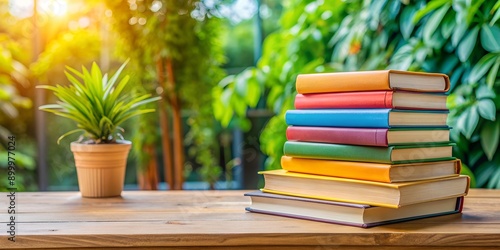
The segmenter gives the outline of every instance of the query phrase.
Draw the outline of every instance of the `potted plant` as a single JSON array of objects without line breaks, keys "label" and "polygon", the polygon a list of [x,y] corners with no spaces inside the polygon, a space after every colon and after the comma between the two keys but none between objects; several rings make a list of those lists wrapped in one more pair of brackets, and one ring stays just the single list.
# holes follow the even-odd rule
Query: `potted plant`
[{"label": "potted plant", "polygon": [[71,143],[71,150],[74,155],[78,178],[79,189],[83,197],[106,197],[119,196],[123,188],[126,162],[131,146],[131,142],[123,139],[119,133],[124,130],[119,126],[125,121],[135,116],[155,111],[152,109],[143,109],[145,104],[159,100],[161,97],[152,97],[148,94],[139,95],[124,90],[129,82],[129,76],[119,77],[127,62],[125,62],[112,77],[108,78],[107,74],[102,75],[101,70],[97,64],[93,63],[90,72],[82,66],[82,73],[68,66],[65,73],[70,83],[67,87],[59,85],[54,86],[42,85],[37,87],[51,90],[59,100],[56,104],[48,104],[38,108],[75,121],[77,128],[62,135],[57,142],[68,135],[76,133],[83,133],[79,140]]}]

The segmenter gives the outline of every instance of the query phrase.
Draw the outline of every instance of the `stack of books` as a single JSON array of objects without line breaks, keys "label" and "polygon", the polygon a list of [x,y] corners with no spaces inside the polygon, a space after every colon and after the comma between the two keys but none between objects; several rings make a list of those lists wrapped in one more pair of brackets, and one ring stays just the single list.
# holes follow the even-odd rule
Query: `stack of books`
[{"label": "stack of books", "polygon": [[281,160],[282,170],[263,171],[265,186],[261,191],[248,193],[252,200],[252,205],[245,209],[255,212],[365,227],[461,212],[464,198],[469,188],[469,177],[460,174],[461,162],[452,156],[452,144],[449,138],[450,128],[446,123],[448,112],[446,104],[449,77],[443,74],[387,70],[374,71],[310,74],[298,75],[296,82],[297,93],[294,110],[288,110],[285,118],[288,125],[284,154]]}]

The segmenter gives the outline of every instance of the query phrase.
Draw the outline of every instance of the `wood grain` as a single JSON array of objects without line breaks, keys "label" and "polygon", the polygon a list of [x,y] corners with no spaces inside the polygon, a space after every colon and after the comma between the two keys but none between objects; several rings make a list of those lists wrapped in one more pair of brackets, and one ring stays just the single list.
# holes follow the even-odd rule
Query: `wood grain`
[{"label": "wood grain", "polygon": [[370,249],[396,249],[402,247],[408,250],[419,248],[426,249],[454,249],[458,247],[462,249],[489,249],[500,248],[500,190],[480,190],[472,189],[465,200],[463,213],[382,226],[367,229],[245,212],[244,208],[250,204],[250,199],[242,195],[248,191],[127,191],[120,197],[99,199],[81,198],[78,192],[56,192],[18,193],[16,199],[16,223],[17,231],[15,244],[7,240],[6,225],[8,221],[6,193],[0,199],[0,218],[2,226],[0,233],[0,249],[19,249],[30,248],[37,249],[64,248],[79,249],[100,248],[157,249],[161,247],[180,249],[314,249],[354,249],[370,247]]}]

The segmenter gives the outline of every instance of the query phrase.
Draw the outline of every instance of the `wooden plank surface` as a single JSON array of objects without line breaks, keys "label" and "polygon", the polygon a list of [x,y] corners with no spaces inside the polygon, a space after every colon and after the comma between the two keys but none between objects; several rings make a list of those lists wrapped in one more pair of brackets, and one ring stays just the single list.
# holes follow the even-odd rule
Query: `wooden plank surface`
[{"label": "wooden plank surface", "polygon": [[372,249],[395,249],[403,246],[409,250],[419,246],[425,249],[442,249],[459,247],[467,249],[479,248],[486,249],[500,247],[500,190],[480,190],[472,189],[465,200],[463,213],[382,226],[367,229],[245,212],[244,208],[250,204],[250,198],[242,196],[246,191],[124,191],[122,197],[101,199],[81,198],[78,192],[56,192],[16,193],[16,243],[8,241],[6,230],[9,217],[7,213],[8,201],[4,192],[0,201],[0,219],[1,223],[0,238],[0,249],[45,248],[82,248],[125,247],[151,249],[158,247],[184,248],[195,247],[218,249],[222,247],[240,249],[286,249],[297,248],[334,249],[341,247],[348,249],[365,248],[370,245]]}]

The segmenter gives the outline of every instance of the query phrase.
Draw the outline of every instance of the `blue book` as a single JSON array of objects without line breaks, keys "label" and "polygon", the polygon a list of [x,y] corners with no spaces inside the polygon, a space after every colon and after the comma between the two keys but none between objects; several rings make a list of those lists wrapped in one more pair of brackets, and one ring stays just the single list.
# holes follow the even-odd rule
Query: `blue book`
[{"label": "blue book", "polygon": [[305,110],[288,110],[285,115],[287,125],[308,126],[339,127],[364,128],[382,128],[405,127],[447,127],[446,120],[447,122],[448,111],[414,110],[380,109],[309,109]]}]

